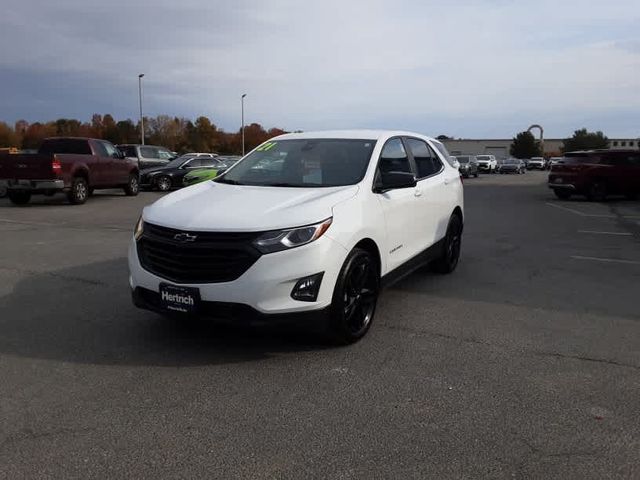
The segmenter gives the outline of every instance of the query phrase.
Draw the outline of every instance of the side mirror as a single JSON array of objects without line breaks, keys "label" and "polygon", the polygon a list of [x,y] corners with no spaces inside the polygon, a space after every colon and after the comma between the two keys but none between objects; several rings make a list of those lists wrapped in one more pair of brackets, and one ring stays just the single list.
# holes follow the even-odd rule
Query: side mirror
[{"label": "side mirror", "polygon": [[415,187],[417,183],[413,173],[407,172],[387,172],[381,174],[377,183],[374,189],[375,193],[383,193],[390,190],[398,189],[411,188]]}]

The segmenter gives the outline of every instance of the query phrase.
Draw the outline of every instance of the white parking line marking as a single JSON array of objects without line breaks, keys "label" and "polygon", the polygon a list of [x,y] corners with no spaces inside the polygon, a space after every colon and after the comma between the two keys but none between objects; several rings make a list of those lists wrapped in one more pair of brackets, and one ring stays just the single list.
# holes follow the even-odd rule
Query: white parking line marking
[{"label": "white parking line marking", "polygon": [[[596,214],[586,213],[570,208],[552,203],[546,202],[546,205],[566,211],[583,217],[606,218],[619,218],[615,215],[607,214]],[[632,215],[621,215],[620,217],[627,219],[640,219],[640,216]]]},{"label": "white parking line marking", "polygon": [[601,262],[606,263],[617,263],[621,264],[640,265],[640,261],[628,260],[615,259],[584,256],[571,256],[570,258],[578,260],[584,260]]},{"label": "white parking line marking", "polygon": [[626,232],[613,232],[595,231],[583,230],[579,230],[578,233],[592,234],[605,235],[627,236],[632,236],[632,233]]},{"label": "white parking line marking", "polygon": [[28,225],[43,226],[54,226],[57,224],[51,223],[42,222],[24,221],[19,221],[7,219],[0,218],[0,222],[16,224]]}]

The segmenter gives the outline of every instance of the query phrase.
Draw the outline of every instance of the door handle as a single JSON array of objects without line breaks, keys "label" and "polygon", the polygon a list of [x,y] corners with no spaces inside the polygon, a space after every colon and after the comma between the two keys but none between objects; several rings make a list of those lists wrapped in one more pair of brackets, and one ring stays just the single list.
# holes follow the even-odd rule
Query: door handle
[{"label": "door handle", "polygon": [[414,192],[414,196],[416,197],[420,197],[422,196],[422,192],[421,191],[416,189]]}]

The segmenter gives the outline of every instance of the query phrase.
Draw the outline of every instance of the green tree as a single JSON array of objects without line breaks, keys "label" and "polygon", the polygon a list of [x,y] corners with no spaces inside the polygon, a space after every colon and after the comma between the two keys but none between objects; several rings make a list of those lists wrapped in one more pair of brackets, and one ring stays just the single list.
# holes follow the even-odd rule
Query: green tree
[{"label": "green tree", "polygon": [[524,131],[517,134],[510,147],[510,155],[519,159],[532,158],[530,157],[542,156],[542,153],[540,145],[536,140],[532,133],[528,131]]},{"label": "green tree", "polygon": [[565,152],[582,150],[605,149],[609,147],[609,140],[601,131],[593,132],[588,132],[586,128],[576,130],[571,138],[567,138],[563,140],[563,144],[562,151]]}]

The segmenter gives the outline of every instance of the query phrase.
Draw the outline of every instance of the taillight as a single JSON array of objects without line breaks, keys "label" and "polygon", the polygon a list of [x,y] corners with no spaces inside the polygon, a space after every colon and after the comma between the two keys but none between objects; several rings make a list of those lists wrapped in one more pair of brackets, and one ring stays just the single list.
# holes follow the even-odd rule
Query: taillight
[{"label": "taillight", "polygon": [[51,166],[54,174],[58,174],[62,172],[62,166],[59,160],[53,158]]}]

